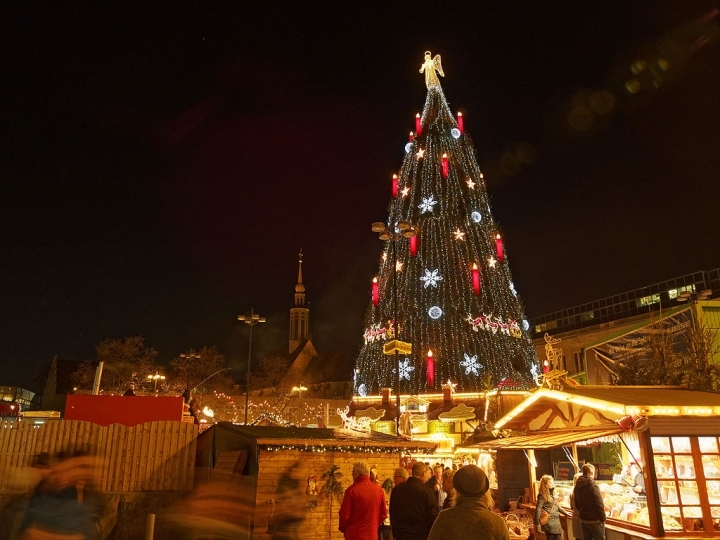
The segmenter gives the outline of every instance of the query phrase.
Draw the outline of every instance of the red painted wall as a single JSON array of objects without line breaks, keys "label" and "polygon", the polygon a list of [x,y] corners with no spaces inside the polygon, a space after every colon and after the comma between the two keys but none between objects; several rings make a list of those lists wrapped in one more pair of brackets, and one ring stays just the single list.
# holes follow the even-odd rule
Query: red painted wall
[{"label": "red painted wall", "polygon": [[71,395],[67,396],[64,420],[82,420],[105,426],[113,424],[120,424],[131,426],[147,422],[168,420],[175,421],[181,421],[183,412],[183,399],[180,395],[176,397],[162,396],[118,396],[96,395]]}]

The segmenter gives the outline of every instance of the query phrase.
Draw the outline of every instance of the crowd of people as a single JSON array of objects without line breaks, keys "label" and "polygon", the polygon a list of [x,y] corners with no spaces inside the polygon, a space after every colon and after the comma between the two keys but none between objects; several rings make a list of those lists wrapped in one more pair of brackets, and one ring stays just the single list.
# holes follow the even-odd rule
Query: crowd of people
[{"label": "crowd of people", "polygon": [[422,462],[414,462],[410,472],[402,467],[395,470],[389,500],[389,511],[384,491],[374,480],[366,463],[359,462],[354,464],[352,474],[354,483],[345,492],[340,511],[339,528],[347,540],[383,540],[387,538],[383,524],[389,516],[392,537],[396,540],[446,540],[475,537],[480,530],[485,540],[510,540],[509,531],[504,519],[494,511],[494,502],[490,489],[490,483],[484,471],[475,465],[466,465],[457,470],[446,468],[439,464],[432,467]]},{"label": "crowd of people", "polygon": [[[466,465],[456,469],[415,461],[410,470],[401,466],[394,470],[392,481],[380,486],[376,468],[361,461],[352,466],[352,484],[345,489],[339,511],[339,529],[347,540],[447,540],[476,537],[479,530],[484,540],[510,540],[508,525],[496,507],[485,471],[476,465]],[[29,494],[16,505],[7,507],[0,521],[0,537],[15,540],[82,540],[90,537],[98,512],[93,490],[93,479],[98,463],[95,457],[76,452],[37,456],[27,481]],[[605,509],[602,495],[594,479],[596,467],[586,463],[573,480],[573,489],[569,500],[571,513],[561,507],[555,497],[553,476],[543,475],[539,483],[533,526],[535,537],[550,540],[562,540],[561,514],[571,518],[573,535],[576,540],[605,540]],[[227,535],[216,537],[233,538],[249,524],[237,524],[237,514],[254,514],[252,489],[237,489],[236,504],[229,504],[231,497],[225,485],[211,485],[184,502],[173,519],[182,521],[186,533],[198,527],[218,535],[218,524],[227,524]],[[295,540],[299,538],[307,509],[317,507],[318,491],[315,475],[307,476],[302,463],[298,460],[280,477],[268,520],[268,531],[274,540]],[[645,493],[641,475],[633,478],[638,493]],[[233,508],[232,515],[213,513],[215,508]],[[198,521],[197,515],[208,517],[207,523]],[[223,500],[221,505],[207,502]],[[182,517],[194,516],[190,521]]]}]

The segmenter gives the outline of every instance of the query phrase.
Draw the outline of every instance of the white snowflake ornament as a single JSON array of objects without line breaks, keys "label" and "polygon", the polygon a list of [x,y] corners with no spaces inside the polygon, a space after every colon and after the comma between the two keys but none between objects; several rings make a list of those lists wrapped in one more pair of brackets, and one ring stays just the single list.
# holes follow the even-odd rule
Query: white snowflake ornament
[{"label": "white snowflake ornament", "polygon": [[460,365],[465,368],[465,374],[469,374],[472,372],[473,375],[478,375],[480,370],[483,366],[479,364],[477,359],[477,355],[469,356],[466,352],[464,355],[465,360],[460,362]]},{"label": "white snowflake ornament", "polygon": [[437,203],[437,202],[432,195],[429,197],[422,197],[422,203],[417,206],[421,211],[421,213],[429,212],[433,212],[433,208]]},{"label": "white snowflake ornament", "polygon": [[[415,370],[415,366],[411,365],[409,360],[406,359],[399,363],[399,379],[411,380],[410,379],[411,372]],[[394,373],[397,370],[393,370]]]},{"label": "white snowflake ornament", "polygon": [[424,282],[424,288],[431,286],[437,288],[438,285],[438,281],[442,281],[443,277],[438,274],[439,270],[440,269],[436,269],[431,272],[427,269],[425,269],[425,275],[419,279]]}]

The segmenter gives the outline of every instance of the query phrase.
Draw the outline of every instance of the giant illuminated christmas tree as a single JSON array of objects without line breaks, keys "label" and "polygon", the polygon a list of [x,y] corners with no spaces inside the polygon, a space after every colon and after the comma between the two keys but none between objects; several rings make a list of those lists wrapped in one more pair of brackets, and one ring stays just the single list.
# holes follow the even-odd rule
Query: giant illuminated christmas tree
[{"label": "giant illuminated christmas tree", "polygon": [[[378,274],[373,285],[373,299],[366,314],[364,343],[356,363],[355,392],[359,395],[377,394],[384,387],[397,389],[398,374],[401,393],[417,394],[440,392],[442,384],[455,383],[457,391],[483,391],[496,386],[531,387],[538,367],[522,305],[512,280],[501,232],[491,213],[488,195],[471,140],[464,130],[462,115],[453,117],[436,75],[444,76],[439,55],[433,57],[427,52],[422,66],[428,91],[423,113],[416,118],[415,132],[411,133],[400,172],[392,178],[388,221],[372,225],[384,241]],[[395,319],[399,327],[395,342]]]}]

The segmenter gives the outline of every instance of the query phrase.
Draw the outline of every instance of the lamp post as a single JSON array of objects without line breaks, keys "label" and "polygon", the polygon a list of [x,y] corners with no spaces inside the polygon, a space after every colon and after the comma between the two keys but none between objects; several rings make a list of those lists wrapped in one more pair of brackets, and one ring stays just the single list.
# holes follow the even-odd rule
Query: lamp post
[{"label": "lamp post", "polygon": [[150,382],[151,379],[154,383],[154,393],[157,393],[157,388],[158,380],[165,380],[166,377],[164,375],[160,375],[157,371],[154,375],[148,375],[147,378]]},{"label": "lamp post", "polygon": [[705,289],[701,291],[696,293],[692,293],[689,291],[682,291],[677,297],[677,301],[681,303],[685,302],[692,301],[693,304],[697,304],[698,301],[703,301],[708,299],[712,294],[712,290],[708,289]]},{"label": "lamp post", "polygon": [[301,423],[300,414],[301,416],[302,398],[302,393],[308,389],[308,388],[303,385],[298,386],[294,386],[291,391],[294,393],[297,392],[299,396],[297,411],[297,418],[296,423],[299,428]]},{"label": "lamp post", "polygon": [[712,294],[712,289],[705,289],[698,292],[683,291],[678,295],[676,299],[678,303],[692,302],[693,306],[691,309],[691,316],[693,327],[700,321],[702,321],[701,314],[698,310],[697,306],[698,302],[707,300]]},{"label": "lamp post", "polygon": [[[393,318],[394,338],[397,342],[399,338],[397,304],[397,252],[396,242],[403,238],[411,238],[416,236],[416,229],[407,221],[401,220],[396,223],[395,227],[391,230],[382,222],[376,222],[372,224],[372,231],[378,234],[379,240],[391,242],[393,273],[392,287],[393,291]],[[398,347],[396,346],[394,351],[396,371],[395,391],[396,395],[396,433],[398,438],[401,436],[400,431],[400,361]]]},{"label": "lamp post", "polygon": [[265,323],[266,319],[255,313],[251,307],[251,313],[249,316],[241,315],[238,316],[238,320],[242,321],[246,324],[250,326],[249,343],[247,368],[246,381],[245,417],[244,422],[246,426],[248,422],[249,393],[250,387],[249,389],[251,366],[252,336],[252,331],[254,326],[259,323]]},{"label": "lamp post", "polygon": [[185,353],[179,355],[185,364],[186,378],[186,395],[187,403],[189,403],[192,397],[192,391],[190,387],[190,381],[191,363],[195,360],[200,360],[202,355],[196,354],[183,354]]}]

